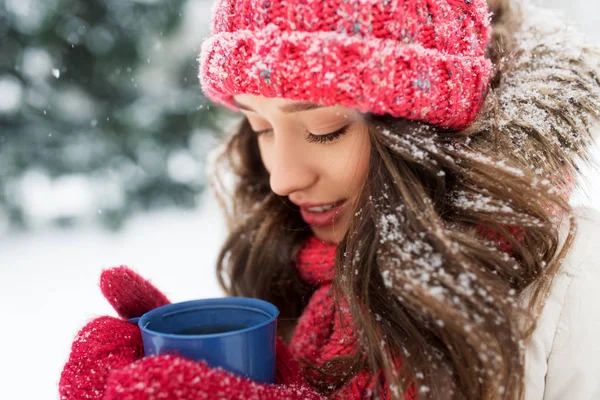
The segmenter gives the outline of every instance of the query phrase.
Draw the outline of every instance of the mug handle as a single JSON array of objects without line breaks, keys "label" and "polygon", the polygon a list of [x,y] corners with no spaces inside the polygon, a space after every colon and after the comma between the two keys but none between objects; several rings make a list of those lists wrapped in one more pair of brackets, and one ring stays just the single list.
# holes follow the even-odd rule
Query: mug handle
[{"label": "mug handle", "polygon": [[140,320],[141,317],[134,317],[136,318],[132,318],[128,319],[129,322],[137,325],[139,320]]}]

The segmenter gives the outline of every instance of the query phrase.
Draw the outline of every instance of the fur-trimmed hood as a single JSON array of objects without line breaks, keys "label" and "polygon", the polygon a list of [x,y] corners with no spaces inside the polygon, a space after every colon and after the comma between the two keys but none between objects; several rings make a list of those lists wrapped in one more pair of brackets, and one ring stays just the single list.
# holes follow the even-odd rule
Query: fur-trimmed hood
[{"label": "fur-trimmed hood", "polygon": [[572,186],[569,182],[577,183],[577,165],[581,162],[590,163],[590,147],[599,137],[600,101],[600,53],[581,33],[567,24],[556,12],[513,1],[499,0],[488,0],[493,15],[492,21],[495,26],[495,35],[504,35],[503,48],[489,50],[492,58],[496,57],[496,74],[482,110],[477,120],[468,130],[486,131],[494,136],[491,141],[489,135],[482,135],[491,143],[509,147],[520,164],[558,185]]}]

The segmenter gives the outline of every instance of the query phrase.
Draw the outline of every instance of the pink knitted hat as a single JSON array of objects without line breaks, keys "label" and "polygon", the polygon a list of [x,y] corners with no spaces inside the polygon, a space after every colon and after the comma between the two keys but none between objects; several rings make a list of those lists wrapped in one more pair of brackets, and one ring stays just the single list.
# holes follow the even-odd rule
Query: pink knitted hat
[{"label": "pink knitted hat", "polygon": [[483,56],[491,33],[486,0],[215,0],[212,11],[211,35],[201,44],[199,76],[203,92],[210,100],[240,112],[233,102],[233,95],[243,93],[311,102],[324,105],[343,105],[360,111],[424,121],[444,127],[461,130],[473,121],[480,109],[486,95],[491,73],[491,62]]}]

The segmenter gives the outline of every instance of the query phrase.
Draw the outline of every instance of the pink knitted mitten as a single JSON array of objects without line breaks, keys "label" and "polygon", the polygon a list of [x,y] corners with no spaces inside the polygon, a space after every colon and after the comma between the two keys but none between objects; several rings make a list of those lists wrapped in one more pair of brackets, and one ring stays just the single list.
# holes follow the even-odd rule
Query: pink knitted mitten
[{"label": "pink knitted mitten", "polygon": [[139,328],[126,320],[129,318],[138,317],[150,310],[169,303],[168,299],[149,282],[124,265],[103,271],[100,280],[100,286],[103,294],[122,319],[109,316],[99,317],[86,324],[77,335],[72,345],[70,356],[62,371],[59,383],[60,400],[75,399],[101,399],[106,385],[106,380],[110,371],[121,368],[143,357],[143,347]]}]

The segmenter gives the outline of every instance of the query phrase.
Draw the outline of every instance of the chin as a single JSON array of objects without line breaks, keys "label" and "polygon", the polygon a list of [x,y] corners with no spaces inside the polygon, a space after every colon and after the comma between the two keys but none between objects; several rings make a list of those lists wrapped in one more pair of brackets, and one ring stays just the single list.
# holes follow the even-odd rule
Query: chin
[{"label": "chin", "polygon": [[324,242],[335,244],[337,245],[342,240],[345,233],[339,230],[340,229],[335,229],[335,230],[331,227],[318,228],[312,227],[311,229],[316,237],[320,240]]}]

